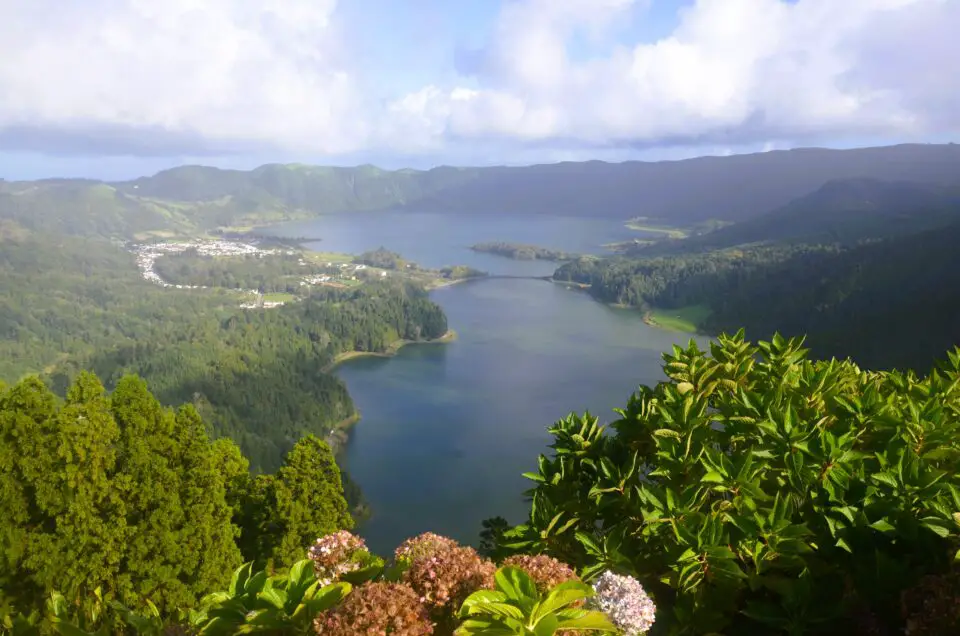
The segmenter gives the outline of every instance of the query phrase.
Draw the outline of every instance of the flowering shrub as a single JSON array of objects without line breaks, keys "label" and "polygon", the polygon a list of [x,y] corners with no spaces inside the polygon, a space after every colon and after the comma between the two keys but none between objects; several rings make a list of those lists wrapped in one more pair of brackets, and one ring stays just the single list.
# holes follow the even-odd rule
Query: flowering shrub
[{"label": "flowering shrub", "polygon": [[618,575],[606,570],[597,580],[593,587],[596,594],[587,603],[601,611],[627,636],[636,636],[646,633],[654,623],[656,610],[655,605],[637,580],[629,576]]},{"label": "flowering shrub", "polygon": [[457,610],[466,597],[479,589],[492,589],[494,582],[494,574],[496,567],[489,561],[482,559],[472,547],[457,547],[438,550],[432,556],[416,559],[404,573],[402,580],[416,592],[421,602],[435,612],[444,613],[448,610]]},{"label": "flowering shrub", "polygon": [[553,557],[542,555],[515,555],[504,560],[503,565],[518,567],[527,573],[536,584],[538,592],[543,593],[566,581],[578,581],[579,579],[573,569]]},{"label": "flowering shrub", "polygon": [[346,530],[342,530],[317,539],[313,546],[308,550],[308,557],[313,563],[317,578],[323,586],[339,579],[342,575],[359,569],[365,557],[369,555],[364,541]]},{"label": "flowering shrub", "polygon": [[393,636],[424,636],[433,634],[433,625],[430,620],[425,606],[421,604],[415,592],[406,585],[382,582],[371,582],[357,588],[338,606],[324,612],[317,617],[314,624],[315,632],[324,636],[348,636],[389,634]]},{"label": "flowering shrub", "polygon": [[408,560],[412,562],[425,557],[431,557],[441,551],[459,547],[459,545],[456,541],[430,532],[426,532],[422,534],[404,541],[395,551],[394,556],[397,561],[404,559]]},{"label": "flowering shrub", "polygon": [[598,611],[576,607],[595,593],[589,586],[579,581],[566,581],[543,593],[539,592],[533,579],[524,571],[514,566],[505,566],[495,572],[495,591],[481,590],[470,595],[464,602],[459,613],[462,622],[455,633],[459,636],[498,636],[515,635],[558,636],[586,632],[617,633],[617,627]]},{"label": "flowering shrub", "polygon": [[551,450],[527,476],[535,482],[527,524],[498,533],[501,549],[515,553],[547,553],[573,565],[586,581],[608,569],[642,577],[659,598],[670,599],[670,608],[661,608],[658,627],[677,633],[853,633],[862,615],[895,633],[921,621],[921,614],[901,615],[900,595],[926,576],[948,573],[960,539],[960,348],[924,378],[912,372],[870,372],[849,361],[810,361],[801,340],[778,337],[753,345],[740,334],[719,337],[706,354],[694,342],[663,357],[667,382],[639,388],[606,431],[595,416],[571,414],[551,427]]}]

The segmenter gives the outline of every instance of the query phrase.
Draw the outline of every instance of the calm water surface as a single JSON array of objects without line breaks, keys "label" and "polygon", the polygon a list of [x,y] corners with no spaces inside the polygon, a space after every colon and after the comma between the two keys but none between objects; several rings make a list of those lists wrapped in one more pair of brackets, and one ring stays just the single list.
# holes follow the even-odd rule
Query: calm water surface
[{"label": "calm water surface", "polygon": [[[375,515],[358,530],[376,552],[389,553],[403,539],[429,529],[467,543],[476,543],[482,519],[498,514],[519,523],[529,510],[521,495],[531,484],[520,473],[535,469],[537,456],[550,441],[545,428],[570,412],[589,410],[609,422],[637,385],[661,381],[660,353],[687,336],[647,327],[637,312],[610,308],[582,293],[538,280],[478,280],[437,290],[432,297],[443,307],[459,338],[451,344],[406,346],[395,358],[360,358],[337,368],[363,416],[344,452],[344,463],[369,500]],[[554,264],[516,261],[472,252],[466,248],[474,242],[493,240],[525,242],[568,251],[602,253],[601,244],[638,235],[620,226],[583,219],[487,219],[429,214],[378,214],[331,216],[314,222],[285,225],[282,233],[323,237],[314,250],[358,252],[382,245],[428,267],[465,263],[494,273],[543,274],[553,271]]]}]

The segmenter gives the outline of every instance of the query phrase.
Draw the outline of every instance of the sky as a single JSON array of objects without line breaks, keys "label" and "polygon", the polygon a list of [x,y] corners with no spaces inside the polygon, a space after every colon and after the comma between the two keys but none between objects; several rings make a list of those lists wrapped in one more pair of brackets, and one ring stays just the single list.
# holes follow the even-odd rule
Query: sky
[{"label": "sky", "polygon": [[516,165],[573,160],[660,160],[810,146],[849,147],[907,142],[948,142],[960,138],[960,0],[0,0],[0,178],[23,179],[57,176],[127,179],[188,162],[244,169],[271,162],[427,168],[438,165]]}]

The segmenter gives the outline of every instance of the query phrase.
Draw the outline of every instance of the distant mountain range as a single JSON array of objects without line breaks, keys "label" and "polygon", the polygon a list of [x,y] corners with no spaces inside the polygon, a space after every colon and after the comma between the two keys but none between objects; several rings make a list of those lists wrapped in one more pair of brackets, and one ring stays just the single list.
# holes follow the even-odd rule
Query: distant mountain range
[{"label": "distant mountain range", "polygon": [[671,225],[689,225],[709,219],[736,222],[753,219],[809,195],[815,200],[800,204],[792,223],[803,225],[804,206],[815,205],[816,191],[844,188],[856,200],[858,182],[912,182],[917,189],[960,184],[960,145],[907,145],[845,150],[803,149],[721,157],[706,157],[679,161],[606,163],[598,161],[515,167],[408,169],[389,171],[367,165],[349,168],[270,164],[247,172],[200,166],[184,166],[126,182],[54,179],[26,182],[0,182],[0,219],[9,219],[29,229],[128,237],[277,222],[328,213],[385,210],[410,210],[493,215],[544,214],[626,219],[643,216]]}]

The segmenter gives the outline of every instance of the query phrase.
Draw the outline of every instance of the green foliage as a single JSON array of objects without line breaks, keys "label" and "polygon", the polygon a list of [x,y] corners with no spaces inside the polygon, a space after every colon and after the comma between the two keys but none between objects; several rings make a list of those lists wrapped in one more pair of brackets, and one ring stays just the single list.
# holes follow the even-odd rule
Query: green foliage
[{"label": "green foliage", "polygon": [[361,254],[354,259],[355,263],[363,264],[374,267],[391,270],[395,270],[403,268],[407,264],[399,253],[390,251],[381,246],[378,249],[365,252]]},{"label": "green foliage", "polygon": [[488,273],[478,269],[462,265],[446,266],[439,270],[442,277],[453,280],[458,280],[472,278],[487,277]]},{"label": "green foliage", "polygon": [[279,292],[297,294],[303,291],[302,277],[324,273],[329,269],[306,262],[297,254],[282,254],[227,256],[202,256],[188,251],[183,253],[163,255],[154,260],[154,269],[160,277],[168,283],[234,289],[260,291],[264,293]]},{"label": "green foliage", "polygon": [[203,599],[198,610],[190,613],[190,622],[202,636],[227,636],[235,634],[267,633],[272,634],[312,634],[312,623],[317,614],[336,605],[351,591],[351,583],[339,582],[322,587],[314,574],[311,560],[300,560],[293,564],[288,573],[271,576],[264,570],[254,572],[249,562],[235,571],[227,591],[212,593]]},{"label": "green foliage", "polygon": [[140,379],[124,378],[109,398],[93,374],[80,374],[61,406],[39,379],[29,377],[0,396],[0,498],[7,513],[0,521],[0,556],[3,560],[0,594],[22,609],[35,605],[38,598],[56,589],[79,611],[91,611],[83,604],[92,598],[133,604],[148,594],[162,610],[192,603],[197,597],[222,583],[223,571],[239,561],[224,482],[202,422],[190,406],[175,413],[162,409]]},{"label": "green foliage", "polygon": [[262,525],[264,537],[260,540],[260,555],[269,560],[274,567],[287,567],[302,556],[304,548],[317,537],[353,527],[353,522],[343,495],[340,473],[330,449],[326,443],[313,436],[308,436],[299,440],[287,456],[283,465],[273,477],[261,479],[269,515],[266,524]]},{"label": "green foliage", "polygon": [[637,390],[607,435],[594,416],[570,416],[551,427],[553,456],[539,458],[529,522],[504,534],[503,548],[548,553],[578,565],[588,578],[605,569],[628,571],[647,583],[660,604],[672,605],[672,633],[840,633],[857,617],[866,616],[892,627],[900,624],[899,595],[923,576],[947,571],[960,543],[960,349],[925,379],[910,373],[865,372],[851,362],[809,362],[799,341],[779,338],[752,346],[740,334],[712,343],[709,357],[692,344],[663,357],[669,382]]},{"label": "green foliage", "polygon": [[495,590],[481,590],[473,593],[464,601],[459,615],[463,621],[455,633],[466,635],[471,634],[496,636],[550,636],[562,630],[594,631],[604,633],[617,633],[618,629],[601,613],[576,606],[594,594],[589,585],[576,581],[569,581],[559,584],[544,594],[540,594],[533,580],[524,570],[506,565],[495,573]]},{"label": "green foliage", "polygon": [[[877,369],[904,368],[927,369],[944,350],[960,342],[960,328],[954,318],[960,310],[960,273],[954,265],[956,245],[960,240],[960,222],[934,230],[857,245],[844,246],[836,244],[747,246],[710,252],[641,258],[584,259],[563,265],[554,273],[555,278],[589,285],[590,294],[606,302],[669,311],[699,305],[710,311],[697,317],[697,326],[710,333],[732,332],[741,328],[755,337],[766,338],[777,332],[790,336],[806,335],[811,352],[819,357],[851,357],[862,365]],[[891,325],[901,325],[909,329],[909,337],[890,338]]]},{"label": "green foliage", "polygon": [[0,250],[0,377],[14,382],[27,373],[43,373],[60,396],[82,369],[93,370],[112,388],[125,374],[140,375],[164,405],[192,403],[215,437],[230,437],[238,443],[254,470],[274,471],[295,440],[306,434],[324,435],[356,413],[344,385],[326,369],[338,354],[348,351],[386,351],[397,339],[437,338],[447,331],[446,317],[422,290],[398,284],[378,283],[347,291],[324,290],[311,299],[267,311],[244,311],[236,295],[214,290],[187,291],[162,289],[139,278],[133,256],[110,243],[49,235],[31,235],[22,239],[1,241]]},{"label": "green foliage", "polygon": [[556,250],[554,250],[533,245],[504,242],[485,242],[473,245],[470,249],[480,252],[495,254],[518,260],[534,260],[563,261],[575,259],[578,255]]}]

